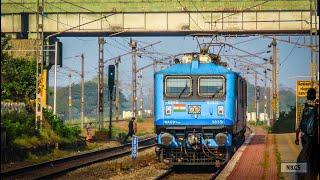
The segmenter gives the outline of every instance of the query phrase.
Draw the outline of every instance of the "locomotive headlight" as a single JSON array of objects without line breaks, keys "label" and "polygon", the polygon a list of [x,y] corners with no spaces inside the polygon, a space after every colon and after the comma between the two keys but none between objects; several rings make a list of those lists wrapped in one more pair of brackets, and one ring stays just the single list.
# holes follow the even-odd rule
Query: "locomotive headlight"
[{"label": "locomotive headlight", "polygon": [[165,115],[171,115],[172,113],[172,106],[170,105],[166,105],[165,108]]},{"label": "locomotive headlight", "polygon": [[227,135],[223,133],[219,133],[215,136],[215,140],[218,145],[221,146],[225,145],[227,140]]},{"label": "locomotive headlight", "polygon": [[224,114],[224,106],[222,105],[218,105],[217,108],[217,113],[219,116],[223,116]]},{"label": "locomotive headlight", "polygon": [[173,136],[169,133],[163,133],[161,136],[161,141],[163,145],[168,146],[172,143],[173,139]]}]

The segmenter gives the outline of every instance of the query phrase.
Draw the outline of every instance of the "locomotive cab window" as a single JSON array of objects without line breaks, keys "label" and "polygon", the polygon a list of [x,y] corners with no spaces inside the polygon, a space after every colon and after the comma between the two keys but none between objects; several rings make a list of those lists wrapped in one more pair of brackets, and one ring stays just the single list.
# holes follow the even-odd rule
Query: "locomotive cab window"
[{"label": "locomotive cab window", "polygon": [[218,97],[223,97],[223,96],[225,93],[225,78],[222,76],[200,76],[198,79],[198,92],[199,96],[206,97],[213,97],[211,98]]},{"label": "locomotive cab window", "polygon": [[166,76],[165,81],[165,95],[168,97],[175,97],[179,98],[183,97],[187,97],[191,96],[192,90],[192,78],[189,76]]}]

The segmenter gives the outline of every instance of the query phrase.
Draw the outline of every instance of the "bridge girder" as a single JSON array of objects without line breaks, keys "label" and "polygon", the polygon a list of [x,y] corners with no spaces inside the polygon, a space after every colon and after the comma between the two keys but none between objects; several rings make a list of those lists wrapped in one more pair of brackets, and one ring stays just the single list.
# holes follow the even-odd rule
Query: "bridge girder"
[{"label": "bridge girder", "polygon": [[[165,36],[170,35],[186,35],[198,33],[205,34],[301,34],[310,32],[310,22],[311,16],[309,11],[305,10],[296,10],[292,11],[243,11],[235,13],[233,12],[212,12],[208,11],[204,12],[172,12],[118,13],[47,13],[44,18],[44,33],[49,34],[64,31],[72,27],[77,27],[59,35],[60,36],[105,36],[109,35],[120,36],[138,36],[142,35],[146,36],[161,35]],[[22,13],[20,14],[1,14],[1,33],[23,35],[36,33],[36,17],[34,13]],[[102,17],[110,16],[106,18]],[[90,23],[87,22],[94,21]]]}]

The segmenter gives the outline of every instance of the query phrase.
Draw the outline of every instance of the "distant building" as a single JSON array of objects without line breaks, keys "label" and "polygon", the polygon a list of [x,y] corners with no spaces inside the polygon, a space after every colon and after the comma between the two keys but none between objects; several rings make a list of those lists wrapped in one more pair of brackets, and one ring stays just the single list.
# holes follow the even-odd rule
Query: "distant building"
[{"label": "distant building", "polygon": [[132,111],[122,111],[122,115],[123,119],[128,119],[132,117]]},{"label": "distant building", "polygon": [[[256,116],[256,112],[247,112],[247,121],[251,121],[256,122],[257,120]],[[269,119],[268,114],[260,113],[259,116],[259,120],[262,121],[266,120],[268,125],[270,125],[269,123]]]},{"label": "distant building", "polygon": [[[122,115],[123,119],[128,119],[132,117],[132,111],[122,111]],[[143,116],[145,117],[149,117],[152,116],[152,110],[148,109],[145,109],[143,112]],[[136,112],[139,113],[136,115],[140,117],[141,115],[141,111]]]}]

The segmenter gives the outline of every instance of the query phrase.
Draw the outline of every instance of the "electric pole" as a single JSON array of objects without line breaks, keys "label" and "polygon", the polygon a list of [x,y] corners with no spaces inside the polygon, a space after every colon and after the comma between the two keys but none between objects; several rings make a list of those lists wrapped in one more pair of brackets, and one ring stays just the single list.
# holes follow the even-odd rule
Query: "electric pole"
[{"label": "electric pole", "polygon": [[81,57],[81,130],[84,126],[84,55],[82,52]]},{"label": "electric pole", "polygon": [[267,121],[267,70],[264,70],[265,75],[264,86],[264,121],[265,123],[266,121],[268,126],[270,126],[269,120],[268,122]]},{"label": "electric pole", "polygon": [[[269,97],[270,101],[269,106],[269,112],[270,110],[269,115],[270,115],[269,120],[271,122],[269,122],[272,127],[273,123],[273,116],[274,118],[273,113],[273,91],[272,86],[273,88],[273,84],[272,80],[270,80],[269,93]],[[271,121],[272,119],[272,123]]]},{"label": "electric pole", "polygon": [[318,45],[317,26],[318,28],[317,15],[317,1],[315,0],[310,0],[310,48],[311,46],[310,53],[311,57],[310,66],[311,86],[314,87],[314,82],[318,80],[318,60],[319,56],[317,52]]},{"label": "electric pole", "polygon": [[41,130],[43,121],[42,123],[43,118],[42,111],[43,107],[42,100],[43,98],[41,93],[42,91],[42,86],[41,88],[42,83],[41,79],[43,71],[44,51],[44,35],[43,31],[44,23],[43,25],[44,19],[44,0],[37,0],[37,8],[36,19],[37,27],[36,25],[37,31],[37,39],[38,43],[39,51],[37,51],[38,55],[37,54],[36,73],[36,116],[35,121],[37,130]]},{"label": "electric pole", "polygon": [[69,76],[68,74],[69,80],[69,89],[68,104],[68,111],[69,121],[71,121],[72,115],[72,108],[71,110],[72,106],[72,94],[71,96],[72,91],[71,86],[72,86],[71,71],[69,68]]},{"label": "electric pole", "polygon": [[254,107],[256,114],[256,122],[258,122],[258,109],[257,94],[257,74],[255,70],[253,70],[254,76]]},{"label": "electric pole", "polygon": [[98,113],[99,129],[100,131],[103,127],[103,121],[104,119],[103,114],[104,100],[103,102],[104,94],[103,92],[104,88],[104,61],[103,63],[104,57],[104,47],[105,41],[103,37],[99,37],[98,39],[99,49],[99,67],[98,78],[99,79],[98,86]]},{"label": "electric pole", "polygon": [[119,119],[119,109],[120,99],[119,94],[120,96],[120,91],[119,86],[120,88],[119,75],[119,63],[121,62],[120,57],[119,57],[115,59],[116,75],[116,89],[115,87],[116,94],[116,100],[115,104],[116,116],[116,121],[120,120]]},{"label": "electric pole", "polygon": [[273,117],[274,121],[273,122],[277,119],[279,115],[279,111],[278,92],[278,65],[277,48],[277,43],[274,35],[273,38],[271,45],[272,45],[272,80],[273,98],[272,103],[273,101]]},{"label": "electric pole", "polygon": [[57,101],[56,103],[57,99],[57,66],[58,50],[58,43],[56,40],[55,45],[55,50],[54,65],[54,96],[53,100],[54,100],[53,114],[56,115],[56,107]]},{"label": "electric pole", "polygon": [[136,106],[137,96],[137,91],[136,72],[137,65],[136,62],[136,53],[137,43],[131,39],[130,40],[130,45],[132,49],[132,115],[135,119],[136,118],[137,110]]},{"label": "electric pole", "polygon": [[143,117],[143,84],[142,75],[142,71],[140,71],[140,75],[138,76],[140,79],[140,112],[141,114],[140,115],[142,119]]}]

